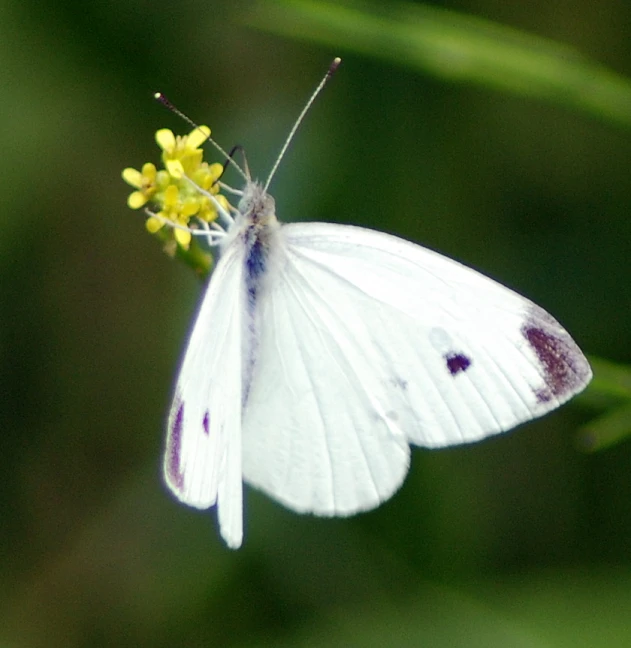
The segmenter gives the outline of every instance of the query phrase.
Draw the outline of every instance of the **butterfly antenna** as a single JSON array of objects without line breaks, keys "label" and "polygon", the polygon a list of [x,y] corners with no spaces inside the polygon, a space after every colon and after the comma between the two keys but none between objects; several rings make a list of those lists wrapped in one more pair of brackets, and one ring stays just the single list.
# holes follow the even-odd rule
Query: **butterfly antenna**
[{"label": "butterfly antenna", "polygon": [[288,148],[295,134],[313,103],[325,85],[336,71],[341,62],[341,58],[336,57],[331,64],[325,75],[309,99],[298,117],[287,138],[275,162],[264,186],[266,192],[276,172],[278,167]]},{"label": "butterfly antenna", "polygon": [[[154,93],[154,98],[160,103],[195,129],[199,130],[205,134],[196,123],[191,120],[188,116],[181,111],[163,94],[159,92]],[[206,140],[223,156],[232,163],[235,168],[246,181],[250,179],[236,162],[231,154],[227,153],[212,137],[206,135]]]}]

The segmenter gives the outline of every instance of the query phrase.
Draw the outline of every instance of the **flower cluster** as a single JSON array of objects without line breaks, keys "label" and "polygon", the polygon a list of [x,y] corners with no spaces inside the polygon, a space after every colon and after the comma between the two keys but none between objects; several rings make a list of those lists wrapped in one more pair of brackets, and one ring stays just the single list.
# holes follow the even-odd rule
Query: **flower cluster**
[{"label": "flower cluster", "polygon": [[153,163],[145,163],[140,171],[127,167],[122,174],[123,179],[136,190],[128,197],[128,206],[133,209],[144,207],[149,216],[145,225],[149,232],[155,233],[170,224],[173,237],[181,249],[188,250],[191,242],[190,222],[192,218],[207,224],[213,222],[218,216],[217,208],[207,194],[214,195],[221,205],[228,209],[228,201],[220,192],[218,181],[223,172],[223,166],[218,163],[209,164],[203,161],[203,151],[200,147],[210,135],[210,128],[201,125],[186,136],[175,136],[170,129],[162,129],[156,132],[156,142],[162,150],[163,169],[158,170]]}]

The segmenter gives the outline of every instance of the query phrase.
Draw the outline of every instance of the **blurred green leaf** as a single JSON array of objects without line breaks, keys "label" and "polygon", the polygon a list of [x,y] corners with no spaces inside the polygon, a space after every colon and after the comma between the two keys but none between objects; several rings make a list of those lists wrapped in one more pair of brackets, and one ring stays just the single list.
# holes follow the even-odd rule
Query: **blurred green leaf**
[{"label": "blurred green leaf", "polygon": [[590,362],[594,371],[594,377],[585,393],[580,397],[582,402],[598,407],[606,409],[606,413],[580,428],[577,435],[576,444],[579,449],[588,452],[594,452],[605,449],[631,436],[631,367],[595,357],[590,357]]},{"label": "blurred green leaf", "polygon": [[594,377],[590,386],[589,392],[598,395],[618,398],[631,399],[631,368],[630,366],[591,356],[589,360],[594,372]]},{"label": "blurred green leaf", "polygon": [[622,441],[631,435],[631,403],[612,409],[602,416],[581,427],[578,432],[577,443],[579,449],[589,452],[593,452],[605,449]]},{"label": "blurred green leaf", "polygon": [[554,41],[480,18],[434,7],[404,3],[375,4],[363,2],[330,3],[311,0],[259,0],[242,19],[250,26],[289,38],[317,43],[335,48],[334,55],[342,54],[342,50],[350,51],[412,67],[444,79],[483,85],[507,92],[545,100],[589,113],[624,126],[631,126],[631,81],[582,55],[576,49]]}]

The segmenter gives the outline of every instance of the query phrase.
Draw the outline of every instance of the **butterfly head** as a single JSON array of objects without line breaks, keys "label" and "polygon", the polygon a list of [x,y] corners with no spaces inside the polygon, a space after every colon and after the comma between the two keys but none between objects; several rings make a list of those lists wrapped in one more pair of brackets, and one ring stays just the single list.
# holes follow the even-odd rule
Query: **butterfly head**
[{"label": "butterfly head", "polygon": [[238,210],[243,223],[247,225],[253,225],[263,227],[274,225],[277,221],[275,213],[275,202],[272,196],[268,194],[262,184],[257,181],[248,181],[243,190],[243,194],[238,205]]}]

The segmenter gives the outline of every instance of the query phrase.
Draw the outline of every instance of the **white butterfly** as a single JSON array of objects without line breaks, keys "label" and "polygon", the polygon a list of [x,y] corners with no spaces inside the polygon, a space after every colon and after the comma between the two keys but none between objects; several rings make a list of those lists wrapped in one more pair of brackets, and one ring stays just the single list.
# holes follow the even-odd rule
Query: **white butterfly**
[{"label": "white butterfly", "polygon": [[[527,299],[475,271],[434,252],[391,235],[357,227],[322,223],[279,224],[267,186],[247,179],[235,219],[218,206],[229,224],[227,231],[208,234],[220,248],[220,258],[208,286],[183,359],[170,412],[164,470],[167,485],[182,502],[201,509],[216,505],[221,534],[230,548],[240,547],[243,538],[242,485],[244,480],[297,512],[328,516],[345,516],[376,507],[398,490],[410,466],[410,444],[432,448],[470,442],[504,431],[551,411],[584,388],[592,376],[588,362],[574,341],[553,317]],[[329,75],[330,71],[307,104],[289,138]]]}]

